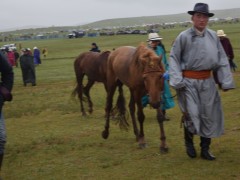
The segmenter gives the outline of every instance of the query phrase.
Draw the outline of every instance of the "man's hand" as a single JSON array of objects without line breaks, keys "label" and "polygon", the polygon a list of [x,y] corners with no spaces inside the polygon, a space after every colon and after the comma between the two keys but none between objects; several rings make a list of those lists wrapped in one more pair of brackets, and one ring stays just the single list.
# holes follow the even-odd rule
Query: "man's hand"
[{"label": "man's hand", "polygon": [[169,74],[167,70],[163,75],[164,80],[169,80]]}]

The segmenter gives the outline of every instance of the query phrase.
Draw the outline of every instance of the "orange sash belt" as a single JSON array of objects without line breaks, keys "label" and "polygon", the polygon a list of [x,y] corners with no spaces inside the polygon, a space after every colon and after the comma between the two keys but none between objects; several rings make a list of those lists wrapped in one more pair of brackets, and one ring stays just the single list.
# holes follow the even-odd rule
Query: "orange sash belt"
[{"label": "orange sash belt", "polygon": [[194,79],[207,79],[211,76],[211,72],[212,71],[208,70],[194,71],[190,70],[185,70],[182,72],[183,76],[184,77]]}]

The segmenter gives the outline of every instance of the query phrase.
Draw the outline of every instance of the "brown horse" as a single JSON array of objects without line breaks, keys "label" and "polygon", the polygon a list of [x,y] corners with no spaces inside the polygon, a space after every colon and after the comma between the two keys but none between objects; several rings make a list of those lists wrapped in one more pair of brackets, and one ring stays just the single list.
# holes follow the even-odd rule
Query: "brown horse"
[{"label": "brown horse", "polygon": [[[92,113],[93,109],[93,104],[91,100],[90,94],[89,92],[95,81],[103,83],[106,91],[107,83],[106,77],[107,67],[107,60],[110,53],[110,51],[106,51],[101,53],[95,52],[84,52],[79,55],[75,60],[74,64],[74,68],[76,76],[77,84],[75,88],[72,93],[73,98],[77,93],[80,102],[81,110],[83,116],[87,115],[86,114],[83,104],[83,101],[86,99],[82,97],[84,94],[87,98],[89,109],[89,113]],[[83,81],[85,74],[88,78],[88,80],[86,85],[84,87],[83,82]]]},{"label": "brown horse", "polygon": [[[143,124],[145,117],[143,111],[143,107],[141,101],[142,97],[147,94],[149,95],[149,102],[151,106],[157,110],[157,118],[159,123],[161,135],[160,134],[161,143],[160,148],[161,152],[167,152],[168,149],[166,143],[166,139],[163,124],[164,116],[162,112],[160,107],[161,101],[161,93],[163,90],[163,76],[164,70],[163,66],[161,62],[161,57],[157,56],[154,51],[153,51],[142,44],[136,48],[127,46],[120,47],[111,53],[108,60],[107,79],[108,92],[107,96],[106,111],[106,119],[105,128],[102,134],[103,139],[107,139],[109,135],[109,119],[111,114],[112,104],[114,93],[119,81],[124,84],[129,88],[131,95],[129,105],[130,113],[132,120],[134,133],[138,141],[140,148],[144,148],[146,144],[144,138],[144,129]],[[135,103],[137,107],[137,114],[140,127],[140,132],[138,129],[136,121],[135,112]],[[120,110],[125,118],[125,110]],[[119,97],[123,95],[122,93],[119,93]]]}]

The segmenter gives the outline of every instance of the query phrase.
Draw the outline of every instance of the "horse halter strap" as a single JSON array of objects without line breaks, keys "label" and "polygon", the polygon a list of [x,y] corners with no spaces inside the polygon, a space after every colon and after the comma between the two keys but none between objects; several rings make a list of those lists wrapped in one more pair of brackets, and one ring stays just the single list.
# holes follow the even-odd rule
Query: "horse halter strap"
[{"label": "horse halter strap", "polygon": [[143,74],[146,74],[154,72],[162,72],[162,70],[160,69],[149,69],[151,70],[144,71]]}]

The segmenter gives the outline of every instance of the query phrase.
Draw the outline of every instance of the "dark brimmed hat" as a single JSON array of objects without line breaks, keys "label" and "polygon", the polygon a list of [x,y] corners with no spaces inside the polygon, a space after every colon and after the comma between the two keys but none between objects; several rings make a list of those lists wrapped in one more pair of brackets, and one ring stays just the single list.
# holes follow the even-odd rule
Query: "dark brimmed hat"
[{"label": "dark brimmed hat", "polygon": [[214,14],[209,12],[208,4],[202,3],[196,3],[194,7],[193,11],[188,11],[188,14],[192,15],[197,12],[200,13],[205,14],[209,17],[215,16],[214,15]]}]

